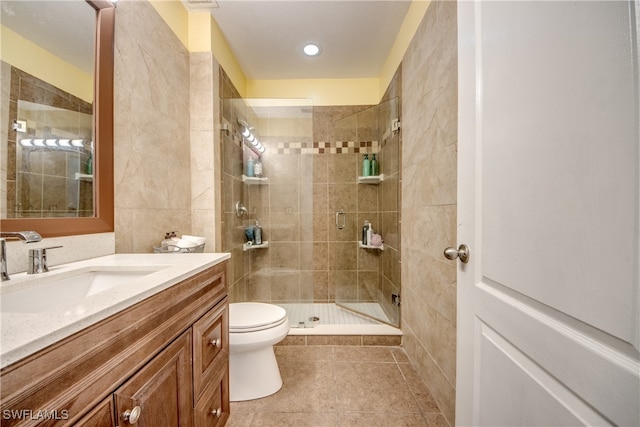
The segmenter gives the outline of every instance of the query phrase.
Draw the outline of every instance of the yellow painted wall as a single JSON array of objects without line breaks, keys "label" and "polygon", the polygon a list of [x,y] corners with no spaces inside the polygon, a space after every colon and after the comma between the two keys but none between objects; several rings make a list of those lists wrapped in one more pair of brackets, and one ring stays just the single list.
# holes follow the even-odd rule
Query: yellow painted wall
[{"label": "yellow painted wall", "polygon": [[0,59],[40,79],[89,103],[93,103],[93,88],[94,84],[93,75],[85,72],[47,51],[4,26],[0,26]]},{"label": "yellow painted wall", "polygon": [[215,20],[211,17],[210,22],[211,20],[211,50],[213,54],[240,93],[242,97],[248,97],[246,88],[248,82],[242,69],[238,63],[223,34]]},{"label": "yellow painted wall", "polygon": [[312,100],[313,105],[370,105],[377,104],[381,97],[379,90],[379,78],[365,78],[361,79],[311,79],[255,80],[247,80],[247,98],[304,98]]},{"label": "yellow painted wall", "polygon": [[212,26],[214,22],[210,13],[206,12],[194,13],[192,12],[188,14],[188,27],[189,31],[188,36],[188,50],[191,52],[212,52]]}]

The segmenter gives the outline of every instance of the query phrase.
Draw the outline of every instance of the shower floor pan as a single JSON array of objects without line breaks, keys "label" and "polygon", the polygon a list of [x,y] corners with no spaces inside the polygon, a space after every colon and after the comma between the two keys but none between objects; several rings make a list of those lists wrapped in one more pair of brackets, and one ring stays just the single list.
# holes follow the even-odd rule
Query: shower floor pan
[{"label": "shower floor pan", "polygon": [[[333,303],[283,303],[278,305],[286,309],[291,327],[289,335],[368,335],[401,336],[402,332],[397,328],[377,321],[342,308]],[[379,318],[385,315],[377,303],[358,303],[357,310]],[[300,321],[305,323],[306,327],[301,327]]]}]

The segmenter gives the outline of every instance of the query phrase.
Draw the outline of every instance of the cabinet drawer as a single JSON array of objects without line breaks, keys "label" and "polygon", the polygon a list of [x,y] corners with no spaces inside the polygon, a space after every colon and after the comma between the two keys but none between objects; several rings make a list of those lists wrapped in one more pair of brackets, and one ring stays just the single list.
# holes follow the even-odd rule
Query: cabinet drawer
[{"label": "cabinet drawer", "polygon": [[204,391],[195,408],[195,427],[214,427],[223,426],[226,422],[229,416],[230,407],[229,400],[229,389],[228,364],[226,359],[209,383],[205,384]]},{"label": "cabinet drawer", "polygon": [[229,352],[228,333],[228,301],[225,299],[213,308],[193,325],[193,347],[194,399],[196,402],[209,381],[210,381],[222,362],[227,360]]}]

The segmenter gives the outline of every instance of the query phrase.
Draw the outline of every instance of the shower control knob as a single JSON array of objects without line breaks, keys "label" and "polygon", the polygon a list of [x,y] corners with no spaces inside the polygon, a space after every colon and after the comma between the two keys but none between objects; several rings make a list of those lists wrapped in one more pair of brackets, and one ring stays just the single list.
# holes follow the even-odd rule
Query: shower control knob
[{"label": "shower control knob", "polygon": [[210,344],[214,347],[220,347],[221,345],[221,339],[219,338],[215,339],[212,339],[210,342]]},{"label": "shower control knob", "polygon": [[447,259],[452,260],[459,258],[462,263],[468,263],[469,259],[470,253],[468,246],[462,243],[457,249],[454,247],[447,247],[444,251],[444,255]]}]

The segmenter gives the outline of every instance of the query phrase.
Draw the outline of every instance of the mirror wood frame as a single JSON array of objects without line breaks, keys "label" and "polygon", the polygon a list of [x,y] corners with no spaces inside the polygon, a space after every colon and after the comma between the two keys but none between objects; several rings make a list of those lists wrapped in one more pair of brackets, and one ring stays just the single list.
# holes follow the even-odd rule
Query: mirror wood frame
[{"label": "mirror wood frame", "polygon": [[114,117],[113,110],[114,50],[115,7],[109,0],[86,0],[96,11],[95,79],[94,84],[94,125],[95,129],[94,182],[94,217],[54,218],[34,218],[4,219],[0,220],[0,230],[5,231],[35,230],[44,237],[53,237],[110,232],[114,231],[114,218],[113,129]]}]

